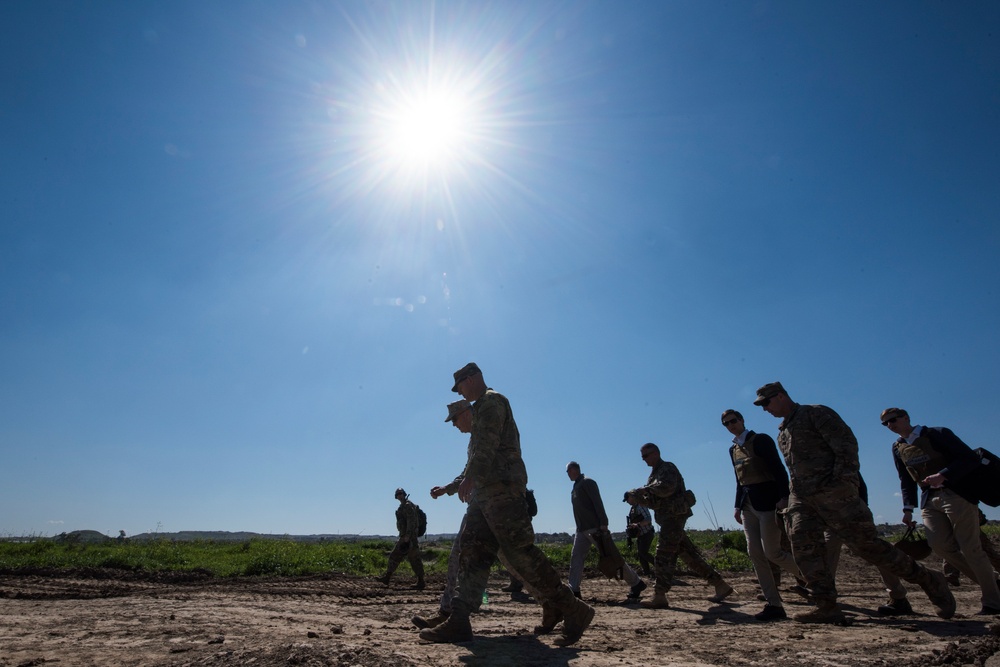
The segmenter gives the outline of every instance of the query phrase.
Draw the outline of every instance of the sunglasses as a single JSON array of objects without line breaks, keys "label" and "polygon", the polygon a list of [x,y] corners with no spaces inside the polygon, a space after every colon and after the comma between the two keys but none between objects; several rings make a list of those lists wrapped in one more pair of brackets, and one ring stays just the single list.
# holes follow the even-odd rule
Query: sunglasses
[{"label": "sunglasses", "polygon": [[645,452],[641,453],[641,457],[644,461],[646,459],[654,453],[651,451],[647,451],[649,452]]},{"label": "sunglasses", "polygon": [[882,425],[885,426],[889,426],[887,425],[893,424],[899,419],[898,415],[897,417],[893,417],[888,419],[884,421],[882,421]]},{"label": "sunglasses", "polygon": [[732,418],[727,420],[723,420],[722,423],[724,426],[728,426],[736,423],[739,421],[738,418]]},{"label": "sunglasses", "polygon": [[760,407],[764,408],[768,407],[770,403],[773,399],[773,397],[765,399],[759,403]]}]

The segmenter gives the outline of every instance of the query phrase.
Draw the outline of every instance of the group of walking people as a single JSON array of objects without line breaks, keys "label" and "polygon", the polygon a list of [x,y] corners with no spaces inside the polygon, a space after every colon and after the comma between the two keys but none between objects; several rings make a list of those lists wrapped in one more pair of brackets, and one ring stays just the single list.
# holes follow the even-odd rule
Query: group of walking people
[{"label": "group of walking people", "polygon": [[[801,405],[793,401],[779,381],[758,388],[754,404],[781,421],[777,443],[767,435],[747,429],[742,414],[733,408],[722,412],[721,423],[734,436],[729,452],[736,480],[734,519],[743,526],[765,608],[754,617],[763,622],[787,618],[777,583],[783,569],[797,582],[790,588],[815,606],[794,618],[800,622],[843,623],[846,619],[838,604],[835,577],[841,544],[879,569],[891,599],[878,612],[887,616],[913,613],[902,580],[921,587],[939,617],[952,618],[956,602],[943,573],[927,567],[878,536],[859,469],[858,444],[853,432],[834,410],[822,405]],[[449,483],[431,488],[432,498],[456,494],[468,505],[449,562],[448,580],[437,614],[412,618],[425,642],[463,642],[473,638],[470,616],[482,602],[490,567],[497,558],[542,606],[542,620],[533,630],[538,634],[550,633],[562,622],[558,646],[576,643],[594,619],[594,608],[582,600],[580,589],[585,558],[591,546],[610,536],[607,515],[596,482],[583,474],[579,462],[567,464],[576,528],[568,584],[564,582],[535,542],[518,430],[508,399],[487,386],[478,365],[469,363],[454,373],[452,390],[464,398],[449,404],[446,420],[469,437],[466,467]],[[963,482],[980,465],[976,454],[948,429],[913,426],[903,408],[882,411],[881,422],[898,437],[892,448],[904,501],[903,522],[911,526],[918,502],[931,548],[982,588],[982,615],[1000,614],[996,574],[982,546],[977,499]],[[651,470],[646,484],[623,494],[630,506],[628,530],[638,541],[643,573],[655,581],[651,599],[639,600],[647,585],[626,563],[618,571],[629,587],[627,600],[653,609],[667,608],[678,558],[715,589],[708,599],[719,604],[736,591],[705,558],[684,531],[695,501],[676,465],[662,458],[660,448],[650,441],[640,446],[640,457]],[[398,488],[400,536],[383,582],[404,558],[409,558],[421,589],[425,583],[405,492]],[[652,564],[645,555],[655,532],[659,536]]]}]

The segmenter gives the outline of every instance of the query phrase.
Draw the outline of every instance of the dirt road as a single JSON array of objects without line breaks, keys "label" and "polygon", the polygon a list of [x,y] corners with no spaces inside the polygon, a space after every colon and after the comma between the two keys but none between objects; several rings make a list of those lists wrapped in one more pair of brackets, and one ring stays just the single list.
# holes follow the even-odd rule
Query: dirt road
[{"label": "dirt road", "polygon": [[[875,569],[845,553],[838,585],[852,622],[848,627],[803,625],[790,621],[767,624],[753,623],[752,615],[762,607],[751,575],[730,576],[741,595],[731,603],[714,604],[706,600],[711,591],[704,582],[688,577],[670,593],[670,610],[655,611],[621,604],[627,588],[621,583],[590,577],[583,582],[583,596],[598,608],[594,623],[576,647],[556,648],[552,636],[535,637],[530,630],[540,619],[540,607],[498,591],[507,579],[496,574],[491,581],[489,605],[472,619],[476,640],[462,645],[421,644],[409,618],[435,611],[443,578],[433,577],[426,592],[408,590],[406,574],[388,588],[371,579],[337,575],[304,578],[219,580],[197,575],[151,578],[107,571],[0,575],[0,667],[163,665],[292,665],[386,667],[404,665],[574,666],[667,665],[776,665],[800,667],[827,665],[1000,665],[998,619],[973,616],[980,607],[978,590],[966,580],[955,590],[959,614],[950,621],[938,620],[924,595],[915,587],[909,596],[918,615],[899,619],[880,619],[874,609],[886,599]],[[808,609],[793,593],[785,598],[789,613]]]}]

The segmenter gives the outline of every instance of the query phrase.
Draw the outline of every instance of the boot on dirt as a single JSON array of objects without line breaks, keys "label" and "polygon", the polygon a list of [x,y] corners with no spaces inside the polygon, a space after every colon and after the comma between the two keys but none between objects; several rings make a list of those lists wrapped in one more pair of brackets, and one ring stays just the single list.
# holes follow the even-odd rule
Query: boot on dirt
[{"label": "boot on dirt", "polygon": [[501,588],[501,591],[509,593],[517,593],[523,591],[523,585],[520,581],[513,577],[512,576],[508,585]]},{"label": "boot on dirt", "polygon": [[425,588],[425,582],[423,579],[419,579],[416,584],[411,588],[414,590],[424,590]]},{"label": "boot on dirt", "polygon": [[801,623],[822,623],[842,625],[847,623],[846,617],[835,602],[827,601],[820,603],[816,609],[795,615],[794,620]]},{"label": "boot on dirt", "polygon": [[447,622],[442,623],[435,627],[422,630],[419,634],[419,638],[425,641],[439,643],[459,643],[473,640],[473,635],[470,622],[467,616],[462,619],[453,614],[447,618]]},{"label": "boot on dirt", "polygon": [[563,620],[564,616],[563,612],[550,603],[542,604],[543,615],[541,624],[534,627],[533,633],[539,635],[551,633],[556,625]]},{"label": "boot on dirt", "polygon": [[707,599],[714,603],[720,603],[735,593],[735,589],[724,580],[720,579],[714,583],[716,593]]},{"label": "boot on dirt", "polygon": [[577,601],[573,608],[564,618],[563,631],[562,636],[555,640],[556,645],[561,646],[568,646],[577,642],[591,623],[595,615],[595,609],[588,604],[581,601]]},{"label": "boot on dirt", "polygon": [[645,600],[640,603],[643,607],[651,609],[664,609],[669,608],[669,602],[665,592],[656,591],[651,599]]},{"label": "boot on dirt", "polygon": [[411,620],[414,626],[421,629],[434,628],[446,621],[450,615],[450,613],[440,609],[435,616],[431,617],[414,616]]},{"label": "boot on dirt", "polygon": [[940,618],[947,619],[953,617],[956,609],[956,601],[943,574],[939,572],[929,570],[919,565],[923,571],[919,578],[918,583],[927,595],[934,607],[936,613]]},{"label": "boot on dirt", "polygon": [[907,598],[898,599],[890,599],[887,604],[881,605],[876,609],[880,616],[892,616],[913,615],[914,612]]},{"label": "boot on dirt", "polygon": [[387,574],[384,574],[384,575],[377,577],[376,580],[381,583],[387,585],[389,585],[391,575]]}]

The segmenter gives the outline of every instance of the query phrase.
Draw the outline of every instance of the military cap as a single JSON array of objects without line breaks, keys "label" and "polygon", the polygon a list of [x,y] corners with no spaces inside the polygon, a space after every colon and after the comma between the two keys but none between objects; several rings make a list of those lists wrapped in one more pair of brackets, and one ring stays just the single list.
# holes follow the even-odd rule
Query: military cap
[{"label": "military cap", "polygon": [[396,489],[394,496],[398,498],[401,495],[405,497],[407,495],[404,489],[400,487]]},{"label": "military cap", "polygon": [[458,393],[458,384],[466,378],[480,374],[481,372],[478,366],[474,363],[470,362],[454,373],[454,384],[452,391]]},{"label": "military cap", "polygon": [[895,407],[891,407],[881,411],[880,420],[884,425],[888,419],[896,417],[908,417],[907,411],[901,408]]},{"label": "military cap", "polygon": [[757,397],[753,402],[754,405],[760,406],[767,400],[781,393],[787,393],[780,382],[773,382],[761,386],[757,391]]},{"label": "military cap", "polygon": [[461,399],[448,404],[448,415],[445,420],[446,422],[453,421],[458,416],[467,410],[471,408],[471,403],[464,399]]}]

